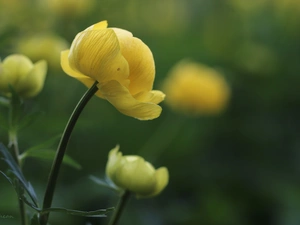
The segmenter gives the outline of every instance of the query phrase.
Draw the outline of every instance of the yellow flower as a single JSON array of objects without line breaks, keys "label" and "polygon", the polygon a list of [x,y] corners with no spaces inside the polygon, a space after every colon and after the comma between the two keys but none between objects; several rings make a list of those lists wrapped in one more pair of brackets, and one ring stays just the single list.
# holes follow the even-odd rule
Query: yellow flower
[{"label": "yellow flower", "polygon": [[52,68],[56,69],[60,68],[60,52],[65,49],[68,48],[69,43],[68,45],[67,41],[60,37],[56,35],[48,33],[49,34],[43,34],[25,37],[21,38],[17,46],[17,51],[27,56],[32,60],[37,60],[41,58],[45,59],[47,62],[50,68]]},{"label": "yellow flower", "polygon": [[107,28],[107,22],[103,21],[89,27],[78,34],[73,41],[70,50],[63,51],[61,57],[61,64],[64,71],[69,75],[79,80],[89,88],[95,81],[99,82],[98,86],[99,90],[96,95],[109,101],[117,110],[126,115],[142,120],[147,120],[156,118],[160,115],[162,108],[156,104],[162,102],[165,96],[161,91],[152,90],[155,74],[155,66],[153,56],[150,49],[139,39],[135,37],[129,32],[125,30],[117,28]]},{"label": "yellow flower", "polygon": [[0,62],[0,91],[8,95],[10,91],[9,85],[22,97],[27,98],[35,96],[42,90],[44,83],[46,75],[47,69],[47,64],[45,60],[41,60],[33,64],[28,57],[18,54],[14,54],[5,58],[3,62]]},{"label": "yellow flower", "polygon": [[57,15],[63,16],[66,17],[73,17],[71,18],[83,16],[90,12],[93,8],[95,5],[96,1],[94,0],[63,0],[65,1],[57,0],[46,0],[46,3],[45,7],[52,12]]},{"label": "yellow flower", "polygon": [[115,185],[126,190],[133,192],[139,197],[151,197],[157,195],[165,188],[168,183],[169,178],[169,174],[167,168],[163,167],[156,170],[151,164],[139,156],[122,156],[122,154],[119,150],[119,146],[117,146],[109,152],[109,157],[108,162],[106,168],[106,175],[113,181]]},{"label": "yellow flower", "polygon": [[170,72],[163,85],[163,89],[167,96],[166,103],[174,109],[190,115],[209,114],[213,114],[218,113],[224,109],[228,102],[230,95],[230,90],[223,76],[215,70],[204,65],[198,63],[186,61],[179,62]]}]

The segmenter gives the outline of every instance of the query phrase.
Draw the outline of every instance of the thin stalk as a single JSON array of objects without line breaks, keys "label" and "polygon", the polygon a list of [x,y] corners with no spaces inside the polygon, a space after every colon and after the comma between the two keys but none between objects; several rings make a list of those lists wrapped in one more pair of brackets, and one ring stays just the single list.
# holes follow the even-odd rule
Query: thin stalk
[{"label": "thin stalk", "polygon": [[[52,203],[55,188],[59,172],[67,146],[69,140],[74,127],[82,111],[88,102],[91,98],[98,90],[97,86],[98,82],[96,81],[93,85],[83,96],[78,103],[70,117],[64,131],[57,150],[56,155],[51,168],[45,193],[43,205],[43,209],[50,208]],[[49,212],[40,216],[40,225],[46,225],[49,217]]]},{"label": "thin stalk", "polygon": [[[19,158],[19,148],[18,143],[17,132],[13,129],[12,128],[9,132],[9,146],[12,150],[13,152],[13,156],[15,160],[20,168],[21,171],[21,166]],[[21,218],[21,224],[23,225],[27,225],[26,209],[25,206],[24,202],[20,199],[18,199],[19,207]]]},{"label": "thin stalk", "polygon": [[118,222],[121,216],[123,211],[124,211],[125,206],[128,201],[130,197],[130,193],[129,191],[125,191],[121,197],[116,208],[112,217],[109,223],[109,225],[117,225]]}]

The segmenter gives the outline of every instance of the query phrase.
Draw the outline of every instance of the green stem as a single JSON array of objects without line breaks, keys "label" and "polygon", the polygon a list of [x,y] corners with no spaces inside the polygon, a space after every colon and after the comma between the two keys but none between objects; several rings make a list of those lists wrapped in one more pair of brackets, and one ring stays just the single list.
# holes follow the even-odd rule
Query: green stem
[{"label": "green stem", "polygon": [[116,208],[112,217],[109,223],[109,225],[117,225],[118,222],[124,209],[126,204],[128,201],[130,196],[130,192],[129,191],[125,191],[121,197]]},{"label": "green stem", "polygon": [[[17,133],[14,128],[13,130],[12,127],[9,131],[9,146],[12,150],[13,152],[13,156],[15,159],[15,160],[20,168],[21,171],[21,167],[19,157],[19,149],[18,144]],[[23,225],[27,225],[26,209],[25,206],[24,202],[20,199],[18,199],[20,213],[21,215],[21,224]]]},{"label": "green stem", "polygon": [[[51,170],[49,176],[45,194],[44,196],[43,209],[50,208],[51,206],[55,188],[59,172],[61,166],[68,142],[70,138],[73,129],[82,111],[88,102],[91,98],[97,91],[98,90],[97,86],[98,82],[96,81],[93,85],[83,96],[78,103],[69,119],[69,120],[66,126],[59,144],[58,147],[55,158],[53,162]],[[48,220],[49,214],[50,213],[45,213],[40,216],[40,224],[42,225],[46,225]]]}]

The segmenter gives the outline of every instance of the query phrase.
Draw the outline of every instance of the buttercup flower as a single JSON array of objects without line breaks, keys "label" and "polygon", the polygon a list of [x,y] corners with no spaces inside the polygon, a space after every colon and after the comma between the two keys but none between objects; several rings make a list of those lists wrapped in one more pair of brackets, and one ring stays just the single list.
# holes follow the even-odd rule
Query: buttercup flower
[{"label": "buttercup flower", "polygon": [[171,106],[175,110],[180,111],[189,115],[210,114],[218,113],[224,109],[228,102],[230,95],[230,90],[223,76],[215,70],[204,65],[198,63],[186,61],[182,61],[177,64],[170,72],[163,85],[163,89],[167,96],[166,103]]},{"label": "buttercup flower", "polygon": [[0,62],[0,92],[5,94],[9,94],[10,90],[10,86],[22,97],[27,98],[36,96],[42,89],[44,84],[45,79],[47,70],[47,64],[45,60],[41,60],[33,64],[28,57],[18,54],[14,54],[5,58],[3,62]]},{"label": "buttercup flower", "polygon": [[79,80],[89,88],[95,81],[99,82],[98,86],[99,90],[96,95],[109,101],[117,110],[126,115],[142,120],[147,120],[157,118],[160,114],[162,109],[157,104],[163,101],[165,95],[160,91],[152,90],[155,74],[155,66],[153,56],[150,49],[139,39],[135,37],[128,31],[117,28],[107,28],[107,22],[103,21],[89,27],[78,34],[73,41],[70,50],[63,51],[61,55],[61,64],[64,71],[69,75]]},{"label": "buttercup flower", "polygon": [[119,146],[117,146],[109,152],[109,156],[108,161],[106,168],[106,174],[111,180],[117,186],[126,190],[136,193],[137,197],[151,197],[157,195],[165,188],[168,183],[169,178],[169,174],[167,168],[163,167],[156,170],[154,168],[149,162],[145,161],[142,157],[138,156],[122,156],[122,154],[119,150]]}]

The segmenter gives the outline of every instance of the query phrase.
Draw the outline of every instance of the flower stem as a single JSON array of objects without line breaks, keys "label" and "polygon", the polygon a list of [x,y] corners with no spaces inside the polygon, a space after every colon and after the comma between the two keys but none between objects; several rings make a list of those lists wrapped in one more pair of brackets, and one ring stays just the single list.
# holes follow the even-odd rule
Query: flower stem
[{"label": "flower stem", "polygon": [[[90,88],[82,97],[76,106],[73,112],[70,117],[68,122],[66,126],[57,149],[56,155],[51,168],[49,176],[45,194],[44,196],[43,209],[51,207],[52,201],[57,180],[61,164],[62,164],[63,158],[66,151],[66,148],[71,135],[73,129],[82,111],[88,102],[91,98],[98,90],[97,86],[98,82],[96,81]],[[40,216],[40,225],[46,225],[49,217],[49,213],[45,213]]]},{"label": "flower stem", "polygon": [[130,192],[129,191],[125,191],[121,197],[116,208],[112,217],[109,223],[109,225],[117,225],[118,222],[124,209],[126,204],[128,201],[130,196]]},{"label": "flower stem", "polygon": [[[11,148],[13,152],[13,157],[14,157],[16,162],[20,168],[21,171],[21,166],[19,158],[19,148],[18,144],[17,131],[11,128],[9,131],[9,148]],[[21,224],[23,225],[27,225],[26,210],[24,202],[20,199],[18,199],[20,213],[21,215]]]}]

